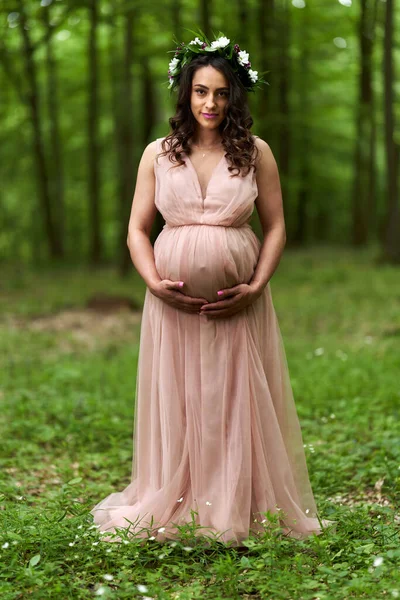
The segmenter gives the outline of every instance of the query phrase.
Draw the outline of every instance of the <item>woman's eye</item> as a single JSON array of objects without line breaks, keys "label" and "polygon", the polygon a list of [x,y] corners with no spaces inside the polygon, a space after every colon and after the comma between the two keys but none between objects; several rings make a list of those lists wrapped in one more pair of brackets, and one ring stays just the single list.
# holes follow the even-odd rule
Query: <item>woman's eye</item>
[{"label": "woman's eye", "polygon": [[[228,96],[227,92],[219,92],[220,95],[224,96]],[[196,89],[196,92],[199,92],[204,93],[204,90],[198,89]]]}]

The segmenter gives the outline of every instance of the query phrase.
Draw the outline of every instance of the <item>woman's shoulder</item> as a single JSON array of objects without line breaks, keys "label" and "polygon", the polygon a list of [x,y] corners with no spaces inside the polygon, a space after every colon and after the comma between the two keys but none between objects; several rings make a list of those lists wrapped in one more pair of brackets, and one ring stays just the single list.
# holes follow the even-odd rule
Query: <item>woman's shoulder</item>
[{"label": "woman's shoulder", "polygon": [[271,149],[269,145],[265,140],[258,136],[252,135],[256,147],[258,151],[256,162],[259,166],[262,163],[267,164],[274,160],[273,154]]},{"label": "woman's shoulder", "polygon": [[256,146],[261,150],[265,150],[269,149],[270,151],[270,147],[269,145],[265,140],[258,136],[253,134],[252,137]]}]

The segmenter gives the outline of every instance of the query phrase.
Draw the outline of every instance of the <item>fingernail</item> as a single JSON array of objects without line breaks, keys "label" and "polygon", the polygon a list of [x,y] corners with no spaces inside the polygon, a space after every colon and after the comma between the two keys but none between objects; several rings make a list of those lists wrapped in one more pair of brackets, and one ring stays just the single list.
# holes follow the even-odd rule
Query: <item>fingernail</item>
[{"label": "fingernail", "polygon": [[223,293],[223,291],[218,291],[217,293],[218,295],[222,295]]},{"label": "fingernail", "polygon": [[180,283],[179,281],[179,285],[181,288],[184,284],[185,283],[181,281]]}]

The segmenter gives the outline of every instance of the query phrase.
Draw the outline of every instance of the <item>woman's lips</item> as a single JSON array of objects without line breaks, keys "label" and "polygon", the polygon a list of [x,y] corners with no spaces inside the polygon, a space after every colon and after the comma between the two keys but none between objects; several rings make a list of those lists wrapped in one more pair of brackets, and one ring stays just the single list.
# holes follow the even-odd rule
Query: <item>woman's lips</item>
[{"label": "woman's lips", "polygon": [[202,113],[203,116],[208,119],[216,118],[219,115],[215,114]]}]

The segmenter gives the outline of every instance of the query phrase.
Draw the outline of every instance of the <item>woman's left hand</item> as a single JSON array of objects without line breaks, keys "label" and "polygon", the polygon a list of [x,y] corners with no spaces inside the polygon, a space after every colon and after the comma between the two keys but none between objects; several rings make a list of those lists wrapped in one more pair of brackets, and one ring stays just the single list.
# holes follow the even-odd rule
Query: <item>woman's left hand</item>
[{"label": "woman's left hand", "polygon": [[218,318],[227,318],[241,311],[251,304],[261,296],[264,289],[257,286],[243,283],[227,289],[221,290],[220,299],[216,302],[212,302],[202,305],[199,314],[213,319]]}]

